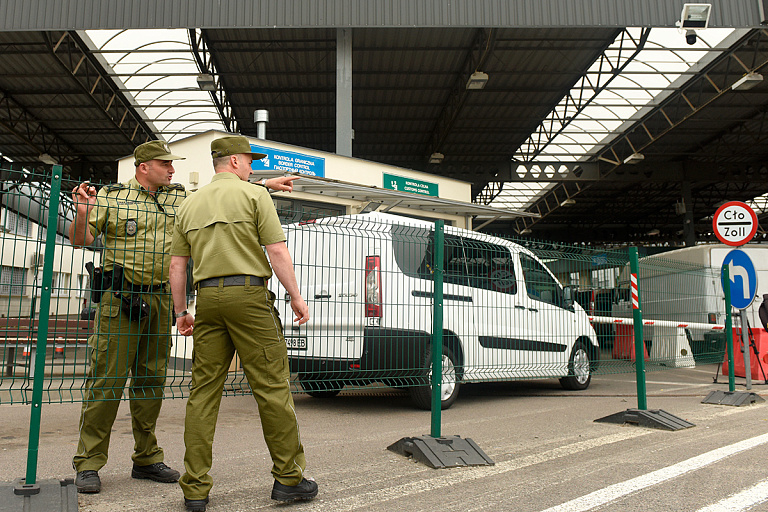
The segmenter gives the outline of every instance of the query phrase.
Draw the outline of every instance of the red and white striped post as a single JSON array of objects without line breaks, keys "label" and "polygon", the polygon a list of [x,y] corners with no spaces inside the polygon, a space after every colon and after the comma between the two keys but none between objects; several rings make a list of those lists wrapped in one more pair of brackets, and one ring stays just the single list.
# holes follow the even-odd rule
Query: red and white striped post
[{"label": "red and white striped post", "polygon": [[635,353],[636,377],[636,381],[638,397],[638,410],[647,410],[647,399],[644,360],[644,345],[643,326],[640,295],[638,285],[639,262],[638,255],[638,251],[636,247],[629,247],[631,279],[631,297],[634,325]]}]

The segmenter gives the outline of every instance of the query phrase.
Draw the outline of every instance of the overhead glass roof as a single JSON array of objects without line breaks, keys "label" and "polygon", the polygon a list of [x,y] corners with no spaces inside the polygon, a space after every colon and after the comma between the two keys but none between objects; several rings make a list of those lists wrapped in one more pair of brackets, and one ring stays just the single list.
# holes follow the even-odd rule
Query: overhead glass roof
[{"label": "overhead glass roof", "polygon": [[[737,31],[729,29],[710,29],[699,31],[695,45],[686,45],[684,34],[676,29],[652,29],[644,47],[627,67],[547,145],[534,156],[518,149],[514,159],[523,162],[574,162],[586,160],[595,155],[621,131],[623,124],[643,115],[647,109],[659,103],[668,92],[678,88],[693,74],[692,67],[728,49],[722,42]],[[113,75],[157,130],[157,135],[168,142],[210,130],[225,130],[209,92],[200,90],[197,83],[199,71],[193,56],[188,31],[183,29],[160,30],[90,30],[86,32],[96,51],[113,70]],[[489,206],[514,210],[525,210],[554,185],[541,182],[522,182],[512,185],[508,183]],[[587,81],[597,85],[600,62],[596,62],[587,72]],[[761,197],[752,202],[758,213],[768,210],[768,199]],[[605,54],[610,57],[626,50],[617,39]],[[550,176],[565,169],[549,167],[540,171]],[[568,111],[565,97],[554,113]],[[639,37],[642,28],[628,29]],[[522,166],[517,173],[522,177],[527,171]],[[582,88],[572,94],[590,94]]]},{"label": "overhead glass roof", "polygon": [[135,99],[137,106],[141,108],[157,129],[157,135],[169,142],[195,134],[211,130],[225,130],[209,92],[203,91],[198,87],[197,78],[200,72],[194,59],[187,29],[167,29],[162,30],[90,30],[85,32],[114,72],[113,76],[124,84],[124,90]]},{"label": "overhead glass roof", "polygon": [[[709,29],[698,32],[697,42],[693,45],[686,45],[684,34],[676,29],[659,28],[651,30],[647,42],[631,63],[601,92],[541,151],[534,155],[528,154],[521,148],[515,155],[515,160],[523,162],[574,162],[587,160],[595,155],[619,133],[624,123],[640,116],[649,108],[655,106],[668,91],[677,89],[693,74],[691,67],[704,60],[709,60],[721,52],[729,50],[726,46],[719,46],[727,37],[734,33],[734,29]],[[507,183],[491,205],[499,208],[526,209],[554,185],[550,183]],[[600,83],[598,76],[600,63],[598,60],[587,72],[588,83]],[[605,53],[614,58],[622,49],[621,42],[618,38]],[[542,166],[541,172],[550,176],[557,172],[566,172],[564,168]],[[565,113],[568,109],[564,99],[554,110]],[[589,90],[572,91],[572,96],[589,95]],[[522,165],[517,171],[520,177],[529,172]],[[642,28],[628,29],[639,38]]]}]

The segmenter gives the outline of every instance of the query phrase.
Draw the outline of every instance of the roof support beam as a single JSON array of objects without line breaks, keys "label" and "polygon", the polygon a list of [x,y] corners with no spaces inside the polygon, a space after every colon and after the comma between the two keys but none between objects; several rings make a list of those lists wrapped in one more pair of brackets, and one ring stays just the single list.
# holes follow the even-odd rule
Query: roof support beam
[{"label": "roof support beam", "polygon": [[209,92],[215,105],[221,120],[229,133],[239,133],[239,123],[234,114],[234,110],[230,102],[225,88],[209,47],[204,31],[196,29],[189,29],[189,34],[190,44],[197,66],[201,73],[209,75],[214,78],[215,86],[215,90]]},{"label": "roof support beam", "polygon": [[87,46],[77,34],[71,31],[60,34],[55,42],[51,37],[53,33],[44,33],[46,42],[51,52],[63,69],[67,71],[76,82],[83,93],[87,95],[95,105],[105,112],[106,116],[124,138],[134,147],[144,142],[157,138],[154,132],[138,114],[123,93],[109,76],[107,72],[89,51]]},{"label": "roof support beam", "polygon": [[[0,127],[11,135],[31,150],[32,157],[26,157],[13,155],[16,161],[30,164],[39,163],[38,156],[44,153],[48,153],[64,165],[77,158],[74,151],[60,137],[44,124],[40,122],[25,108],[4,92],[0,90]],[[17,153],[22,156],[24,151]]]},{"label": "roof support beam", "polygon": [[[643,28],[638,38],[626,28],[619,32],[613,40],[602,49],[588,72],[581,76],[566,92],[561,100],[540,123],[538,127],[515,152],[513,161],[529,162],[535,158],[586,108],[591,104],[598,95],[606,89],[615,78],[619,76],[643,49],[650,33],[651,28]],[[503,189],[503,184],[492,186],[497,191],[496,195],[484,191],[481,195],[482,199],[491,202]]]},{"label": "roof support beam", "polygon": [[[605,178],[620,168],[629,170],[632,166],[623,163],[632,153],[643,153],[662,137],[692,118],[724,94],[737,94],[731,90],[731,86],[745,74],[742,65],[731,66],[730,62],[740,62],[733,58],[735,53],[742,48],[754,46],[755,60],[747,71],[758,72],[768,67],[768,33],[764,30],[754,30],[708,66],[696,77],[691,79],[680,89],[671,94],[661,105],[636,122],[634,126],[603,149],[597,157],[598,162],[609,164],[600,178]],[[556,208],[541,210],[540,205],[547,205],[547,196],[558,193],[559,188],[567,185],[563,183],[556,186],[535,205],[533,210],[541,214],[541,219],[520,219],[516,221],[517,231],[529,228],[543,219]],[[717,161],[717,154],[708,155],[706,151],[702,151],[702,158],[709,157]],[[581,190],[591,187],[588,182]]]}]

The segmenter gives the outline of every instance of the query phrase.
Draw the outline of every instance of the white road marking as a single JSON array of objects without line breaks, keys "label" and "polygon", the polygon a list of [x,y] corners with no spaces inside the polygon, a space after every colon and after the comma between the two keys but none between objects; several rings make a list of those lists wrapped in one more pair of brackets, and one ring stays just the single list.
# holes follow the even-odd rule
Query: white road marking
[{"label": "white road marking", "polygon": [[682,475],[691,471],[697,470],[730,456],[763,444],[768,443],[768,434],[764,434],[734,444],[717,449],[678,463],[632,479],[609,486],[589,494],[554,507],[541,512],[583,512],[604,505],[627,495]]},{"label": "white road marking", "polygon": [[313,503],[313,511],[330,510],[336,512],[341,512],[362,509],[388,501],[452,486],[459,484],[493,476],[563,457],[571,457],[576,453],[586,451],[606,445],[639,437],[650,434],[651,430],[623,429],[622,432],[555,448],[548,451],[498,463],[493,466],[484,466],[452,470],[451,473],[440,472],[431,478],[376,490],[344,498],[317,503]]},{"label": "white road marking", "polygon": [[701,509],[696,512],[739,512],[744,511],[758,504],[768,501],[768,479],[760,482],[752,487],[730,496],[716,503]]}]

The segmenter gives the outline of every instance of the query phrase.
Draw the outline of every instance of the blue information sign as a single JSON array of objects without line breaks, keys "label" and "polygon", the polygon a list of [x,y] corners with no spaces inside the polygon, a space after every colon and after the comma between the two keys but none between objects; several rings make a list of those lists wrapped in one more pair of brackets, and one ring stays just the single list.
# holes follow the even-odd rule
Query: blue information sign
[{"label": "blue information sign", "polygon": [[251,148],[254,152],[266,154],[267,156],[260,160],[252,162],[252,168],[255,172],[260,171],[270,171],[291,172],[303,174],[308,176],[321,177],[325,177],[325,160],[324,158],[292,152],[251,144]]},{"label": "blue information sign", "polygon": [[[727,254],[723,262],[723,266],[727,265],[729,270],[731,299],[732,306],[738,309],[746,309],[753,301],[756,295],[757,289],[757,274],[754,264],[745,252],[738,249],[734,249]],[[721,284],[724,284],[724,280],[721,276]]]}]

